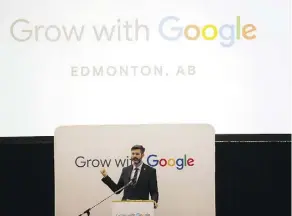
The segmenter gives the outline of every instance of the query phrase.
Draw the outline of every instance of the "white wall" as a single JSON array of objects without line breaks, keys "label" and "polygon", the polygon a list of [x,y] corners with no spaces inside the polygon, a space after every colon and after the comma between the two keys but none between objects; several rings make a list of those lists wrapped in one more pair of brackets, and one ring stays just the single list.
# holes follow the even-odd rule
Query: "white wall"
[{"label": "white wall", "polygon": [[[25,1],[12,0],[0,2],[0,18],[1,22],[0,37],[1,42],[0,87],[1,108],[0,117],[0,136],[24,136],[53,135],[55,128],[60,125],[95,124],[185,123],[208,123],[214,125],[217,133],[291,133],[291,84],[290,65],[289,0],[221,0],[143,1],[131,0],[121,1],[105,0],[90,0],[86,1],[72,0],[31,0]],[[201,28],[208,23],[219,27],[226,24],[237,25],[236,16],[240,16],[240,25],[253,24],[256,28],[256,39],[249,41],[242,38],[229,47],[221,46],[222,37],[212,41],[205,41],[201,38],[196,41],[189,41],[182,38],[175,41],[164,40],[159,33],[159,23],[165,16],[175,16],[181,19],[177,23],[173,22],[165,26],[168,34],[177,34],[176,30],[170,31],[171,27],[195,24]],[[165,76],[84,76],[72,76],[72,67],[103,67],[120,65],[135,66],[163,66]],[[135,25],[135,20],[149,28],[149,41],[145,40],[146,33],[145,27],[141,27],[138,41],[118,41],[117,35],[111,42],[104,40],[98,41],[95,36],[93,26],[98,30],[103,25],[107,25],[108,29],[117,23],[118,18],[123,25],[125,21]],[[74,25],[78,31],[84,28],[79,42],[74,36],[69,42],[63,32],[55,43],[48,40],[58,38],[56,28],[70,30]],[[195,66],[196,74],[185,76],[174,76],[178,65],[185,67]],[[12,24],[19,19],[26,19],[28,23]],[[228,28],[223,34],[228,37]],[[124,40],[126,33],[120,34]]]},{"label": "white wall", "polygon": [[[130,158],[130,150],[132,146],[138,144],[143,145],[146,149],[144,161],[147,165],[147,157],[152,154],[156,154],[160,158],[170,159],[191,158],[194,160],[193,166],[184,166],[181,170],[174,166],[165,166],[167,167],[156,166],[158,181],[159,195],[159,208],[155,211],[155,215],[159,216],[170,215],[168,216],[186,215],[215,216],[215,136],[214,129],[208,125],[145,125],[133,126],[129,125],[125,126],[114,125],[112,126],[74,126],[57,128],[55,136],[55,190],[56,216],[65,216],[78,215],[88,208],[93,206],[104,198],[108,196],[112,193],[108,187],[101,181],[102,177],[100,173],[101,166],[95,161],[93,166],[77,167],[85,163],[79,159],[76,166],[75,161],[78,156],[82,156],[87,159],[104,161],[106,159],[111,161],[110,165],[106,168],[110,177],[117,182],[121,173],[122,167],[117,167],[114,160]],[[111,215],[111,200],[121,200],[122,194],[114,196],[91,211],[91,215]]]}]

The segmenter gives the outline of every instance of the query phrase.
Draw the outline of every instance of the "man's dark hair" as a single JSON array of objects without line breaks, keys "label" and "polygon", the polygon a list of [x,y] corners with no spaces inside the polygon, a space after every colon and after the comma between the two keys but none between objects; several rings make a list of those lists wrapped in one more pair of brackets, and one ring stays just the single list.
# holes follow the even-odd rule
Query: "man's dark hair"
[{"label": "man's dark hair", "polygon": [[131,148],[131,152],[132,150],[136,150],[139,149],[141,152],[142,155],[145,151],[145,148],[141,145],[135,145]]}]

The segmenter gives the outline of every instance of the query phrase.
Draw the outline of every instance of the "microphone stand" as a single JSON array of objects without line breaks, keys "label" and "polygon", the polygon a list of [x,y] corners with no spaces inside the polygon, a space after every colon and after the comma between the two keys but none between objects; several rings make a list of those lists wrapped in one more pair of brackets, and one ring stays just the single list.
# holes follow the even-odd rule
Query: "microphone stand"
[{"label": "microphone stand", "polygon": [[105,201],[115,194],[116,194],[124,189],[135,182],[134,181],[133,179],[131,180],[125,185],[121,188],[110,195],[104,199],[102,200],[98,203],[90,208],[86,210],[82,213],[77,216],[82,216],[83,214],[87,214],[87,216],[90,216],[90,211],[94,208],[99,205],[103,202]]}]

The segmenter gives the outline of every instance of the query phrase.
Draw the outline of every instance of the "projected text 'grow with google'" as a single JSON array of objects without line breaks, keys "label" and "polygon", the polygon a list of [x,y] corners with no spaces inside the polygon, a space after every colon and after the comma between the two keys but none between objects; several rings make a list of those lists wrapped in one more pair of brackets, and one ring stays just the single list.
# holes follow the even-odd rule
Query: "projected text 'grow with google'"
[{"label": "projected text 'grow with google'", "polygon": [[[152,167],[169,167],[169,168],[173,167],[177,169],[178,170],[182,170],[187,167],[191,167],[195,166],[195,158],[191,157],[189,157],[185,154],[181,157],[160,157],[156,154],[151,154],[146,157],[146,158],[144,162],[148,165]],[[120,159],[108,159],[90,158],[90,159],[83,156],[78,156],[75,160],[75,164],[76,166],[81,168],[85,167],[89,168],[104,167],[109,167],[113,166],[120,167],[125,167],[131,165],[131,158],[127,157],[123,159],[119,158]]]},{"label": "projected text 'grow with google'", "polygon": [[[122,21],[119,19],[113,24],[108,25],[104,24],[98,24],[90,26],[84,25],[79,26],[73,25],[59,25],[51,24],[47,25],[41,24],[35,24],[26,19],[17,19],[10,25],[10,33],[13,39],[19,42],[34,41],[40,42],[44,41],[49,42],[68,41],[79,42],[84,39],[95,40],[99,42],[108,42],[113,41],[117,42],[138,41],[150,41],[150,27],[136,19],[134,21]],[[232,22],[221,25],[209,24],[196,24],[176,16],[168,16],[161,19],[156,27],[154,32],[162,39],[168,41],[179,41],[184,40],[195,43],[195,41],[213,41],[218,40],[223,47],[230,47],[234,45],[236,41],[243,40],[251,41],[256,39],[256,33],[257,29],[254,24],[246,24],[242,25],[240,16],[237,16]]]}]

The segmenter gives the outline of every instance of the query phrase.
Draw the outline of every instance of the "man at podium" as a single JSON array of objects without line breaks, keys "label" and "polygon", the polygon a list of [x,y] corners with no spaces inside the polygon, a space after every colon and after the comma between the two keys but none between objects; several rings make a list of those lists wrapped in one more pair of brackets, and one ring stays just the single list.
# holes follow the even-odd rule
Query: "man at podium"
[{"label": "man at podium", "polygon": [[[124,194],[121,200],[149,200],[149,194],[154,202],[154,208],[157,208],[159,195],[157,181],[156,169],[145,164],[142,160],[144,156],[145,148],[141,145],[136,145],[131,148],[131,156],[132,164],[129,166],[122,169],[121,175],[117,184],[109,177],[105,169],[106,168],[101,169],[101,173],[103,176],[102,181],[114,192],[118,191],[117,194],[119,194],[124,186],[126,186],[124,189]],[[130,180],[132,182],[129,184]]]}]

